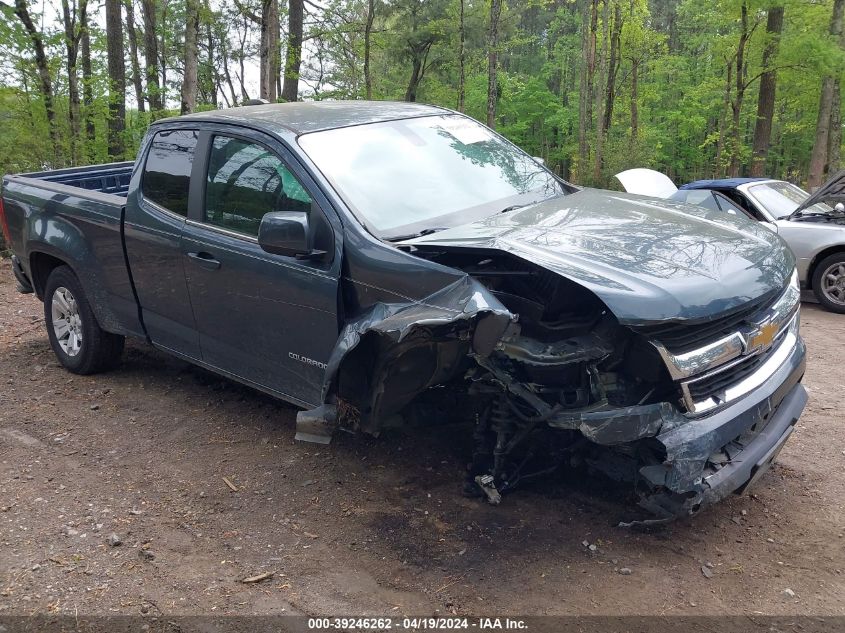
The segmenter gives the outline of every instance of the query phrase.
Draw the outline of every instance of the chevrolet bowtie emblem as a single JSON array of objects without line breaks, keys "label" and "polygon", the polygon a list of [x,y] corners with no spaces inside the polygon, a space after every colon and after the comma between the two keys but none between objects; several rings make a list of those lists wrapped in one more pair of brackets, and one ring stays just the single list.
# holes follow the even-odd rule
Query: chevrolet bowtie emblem
[{"label": "chevrolet bowtie emblem", "polygon": [[772,343],[779,330],[779,325],[773,322],[769,322],[761,326],[748,340],[748,352],[755,350],[768,348]]}]

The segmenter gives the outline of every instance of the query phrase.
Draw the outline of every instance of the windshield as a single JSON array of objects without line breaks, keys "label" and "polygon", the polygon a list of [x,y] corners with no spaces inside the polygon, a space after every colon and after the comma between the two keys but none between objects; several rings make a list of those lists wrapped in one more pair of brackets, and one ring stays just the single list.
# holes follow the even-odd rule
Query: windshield
[{"label": "windshield", "polygon": [[[755,197],[763,208],[767,211],[776,219],[782,219],[792,214],[810,195],[802,189],[790,183],[784,182],[768,182],[749,187],[749,193]],[[802,213],[828,213],[833,210],[825,203],[817,203],[802,211]]]},{"label": "windshield", "polygon": [[487,217],[511,207],[524,205],[566,193],[564,186],[539,163],[512,144],[471,119],[460,115],[447,115],[415,118],[328,130],[304,135],[299,138],[299,144],[368,229],[384,239],[392,239],[455,226]]}]

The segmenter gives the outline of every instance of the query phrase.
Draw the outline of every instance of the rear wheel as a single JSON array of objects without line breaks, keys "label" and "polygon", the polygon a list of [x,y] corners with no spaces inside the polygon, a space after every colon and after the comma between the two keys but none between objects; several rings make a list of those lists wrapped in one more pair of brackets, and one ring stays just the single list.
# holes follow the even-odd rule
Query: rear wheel
[{"label": "rear wheel", "polygon": [[820,304],[828,310],[839,313],[845,313],[845,253],[835,253],[822,260],[815,269],[812,281],[814,292]]},{"label": "rear wheel", "polygon": [[51,346],[61,364],[73,373],[82,374],[90,374],[112,368],[118,363],[123,349],[124,337],[104,331],[98,325],[79,281],[71,269],[65,265],[54,269],[49,275],[44,292],[44,311],[48,334]]}]

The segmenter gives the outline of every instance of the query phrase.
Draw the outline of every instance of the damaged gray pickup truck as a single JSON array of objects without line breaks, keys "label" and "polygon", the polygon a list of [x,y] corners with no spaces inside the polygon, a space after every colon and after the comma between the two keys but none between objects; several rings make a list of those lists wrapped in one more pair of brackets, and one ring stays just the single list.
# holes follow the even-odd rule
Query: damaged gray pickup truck
[{"label": "damaged gray pickup truck", "polygon": [[388,427],[438,419],[461,417],[474,446],[466,485],[494,502],[521,482],[575,461],[636,485],[641,505],[660,517],[683,516],[753,483],[777,455],[805,406],[805,347],[799,335],[799,293],[794,259],[778,236],[748,219],[668,201],[572,187],[502,137],[464,116],[441,108],[402,103],[324,102],[245,107],[158,121],[152,125],[135,162],[5,177],[3,225],[20,289],[43,299],[49,340],[61,363],[73,372],[93,373],[116,365],[126,336],[138,337],[169,353],[298,405],[297,437],[327,442],[337,427],[377,434]]}]

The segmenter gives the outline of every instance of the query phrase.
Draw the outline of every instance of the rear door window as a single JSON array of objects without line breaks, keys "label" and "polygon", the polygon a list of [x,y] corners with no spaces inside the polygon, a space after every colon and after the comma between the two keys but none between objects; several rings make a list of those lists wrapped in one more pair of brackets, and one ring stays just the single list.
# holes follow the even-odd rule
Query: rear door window
[{"label": "rear door window", "polygon": [[198,137],[198,131],[178,129],[158,132],[153,138],[144,169],[141,187],[144,198],[173,213],[187,217],[188,209],[189,183]]}]

